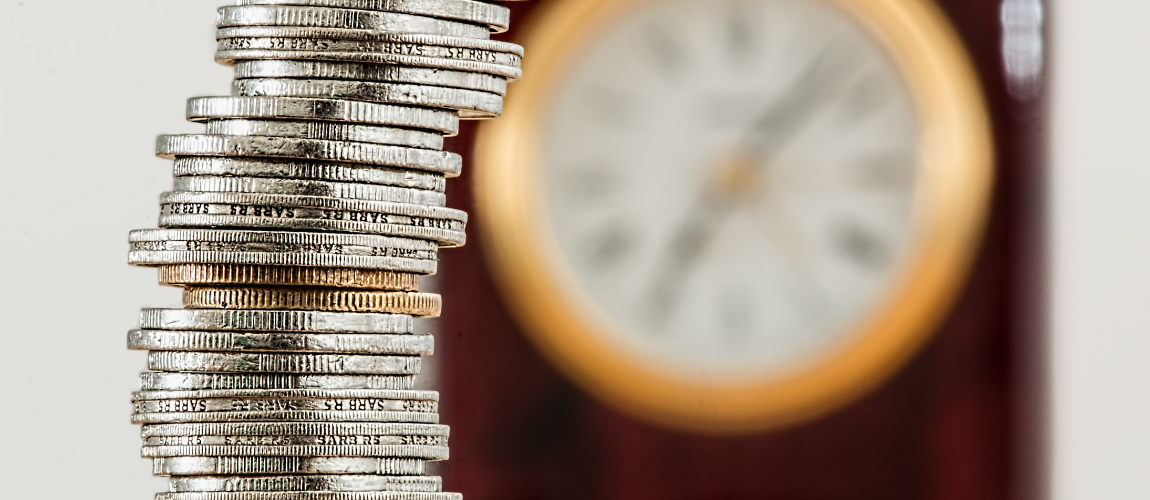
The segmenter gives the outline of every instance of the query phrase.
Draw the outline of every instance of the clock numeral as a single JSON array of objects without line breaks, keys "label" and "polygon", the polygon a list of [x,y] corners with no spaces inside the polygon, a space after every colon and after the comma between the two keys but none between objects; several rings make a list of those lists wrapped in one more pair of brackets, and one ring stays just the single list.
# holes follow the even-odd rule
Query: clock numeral
[{"label": "clock numeral", "polygon": [[635,229],[618,221],[614,221],[602,227],[589,237],[586,249],[587,264],[592,269],[600,273],[612,269],[622,261],[634,248],[637,237]]},{"label": "clock numeral", "polygon": [[677,80],[684,74],[689,55],[678,39],[667,32],[665,28],[657,26],[652,26],[645,31],[644,41],[648,49],[648,53],[659,72],[670,80]]},{"label": "clock numeral", "polygon": [[762,27],[757,23],[761,20],[752,12],[750,6],[742,2],[735,2],[730,4],[725,17],[723,33],[725,50],[730,61],[737,67],[744,67],[752,60],[752,56],[756,53],[756,43],[761,35]]},{"label": "clock numeral", "polygon": [[832,235],[832,240],[837,250],[850,261],[872,270],[884,269],[891,264],[892,257],[890,251],[885,244],[879,237],[856,222],[850,221],[845,221],[835,224]]}]

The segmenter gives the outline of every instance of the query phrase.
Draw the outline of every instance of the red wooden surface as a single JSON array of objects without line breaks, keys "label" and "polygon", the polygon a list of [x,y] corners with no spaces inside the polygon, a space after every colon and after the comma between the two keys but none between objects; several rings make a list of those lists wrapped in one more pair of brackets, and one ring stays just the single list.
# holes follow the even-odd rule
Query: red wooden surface
[{"label": "red wooden surface", "polygon": [[[943,4],[977,64],[992,111],[997,144],[997,181],[993,212],[983,247],[964,295],[934,339],[902,372],[874,393],[828,417],[792,429],[738,438],[712,438],[659,429],[623,415],[587,396],[556,372],[530,345],[500,299],[485,263],[477,216],[471,220],[468,246],[441,253],[440,281],[447,307],[440,324],[439,357],[443,365],[443,422],[452,426],[452,458],[443,467],[447,490],[463,492],[468,500],[638,500],[849,499],[853,500],[1041,498],[1043,409],[1041,325],[1035,322],[1041,300],[1041,195],[1043,158],[1036,148],[1044,134],[1041,106],[1009,98],[1001,68],[999,4],[990,0],[943,0]],[[473,210],[467,166],[463,177],[448,184],[452,206]],[[452,150],[468,155],[474,127],[468,124],[460,137],[449,141]],[[530,23],[530,4],[561,0],[537,0],[516,5],[514,23]]]}]

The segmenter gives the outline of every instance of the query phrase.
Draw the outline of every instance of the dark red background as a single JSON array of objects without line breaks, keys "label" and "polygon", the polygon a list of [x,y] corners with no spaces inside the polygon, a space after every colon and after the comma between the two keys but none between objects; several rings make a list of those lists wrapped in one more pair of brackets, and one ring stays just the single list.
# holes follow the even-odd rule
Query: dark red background
[{"label": "dark red background", "polygon": [[[447,307],[440,325],[439,360],[444,366],[442,421],[452,426],[452,459],[442,466],[448,491],[462,491],[468,500],[637,500],[848,499],[855,500],[1044,498],[1044,344],[1038,319],[1042,289],[1042,210],[1043,160],[1040,145],[1046,125],[1040,99],[1024,103],[1008,96],[1001,62],[998,0],[944,0],[940,2],[963,38],[978,67],[991,109],[997,144],[997,184],[988,232],[966,291],[935,339],[896,377],[869,396],[828,417],[792,429],[736,438],[712,438],[669,431],[632,419],[588,397],[549,365],[525,338],[496,291],[485,263],[477,216],[472,218],[468,246],[441,253],[440,282]],[[474,212],[467,170],[448,186],[453,205]],[[531,22],[530,10],[550,0],[514,3],[513,26]],[[466,156],[470,152],[475,124],[471,121],[449,147]]]}]

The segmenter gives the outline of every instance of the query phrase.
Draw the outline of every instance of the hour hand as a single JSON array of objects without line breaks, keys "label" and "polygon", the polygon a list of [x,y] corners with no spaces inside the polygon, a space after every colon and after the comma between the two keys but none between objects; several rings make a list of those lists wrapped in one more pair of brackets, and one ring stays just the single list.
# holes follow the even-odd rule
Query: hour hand
[{"label": "hour hand", "polygon": [[671,238],[662,259],[657,266],[654,281],[647,296],[644,308],[649,322],[657,330],[661,329],[670,318],[674,309],[678,304],[684,282],[692,269],[707,248],[731,207],[714,196],[709,190],[705,190],[701,195]]}]

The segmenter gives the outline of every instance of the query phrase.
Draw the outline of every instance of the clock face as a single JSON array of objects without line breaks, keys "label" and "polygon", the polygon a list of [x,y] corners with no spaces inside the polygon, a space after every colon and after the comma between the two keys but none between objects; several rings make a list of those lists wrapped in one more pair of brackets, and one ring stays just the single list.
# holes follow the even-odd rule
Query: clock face
[{"label": "clock face", "polygon": [[733,434],[795,424],[837,409],[883,383],[930,337],[961,286],[980,237],[992,182],[992,147],[986,109],[975,72],[944,16],[927,0],[550,0],[525,26],[524,78],[507,98],[503,117],[482,125],[475,145],[477,217],[494,276],[524,331],[555,366],[605,402],[650,422],[692,431]]},{"label": "clock face", "polygon": [[545,211],[564,263],[591,302],[615,327],[596,331],[604,341],[651,361],[654,366],[685,376],[736,377],[785,369],[813,360],[838,344],[888,295],[912,242],[915,188],[920,132],[912,98],[898,70],[876,38],[845,12],[820,0],[665,0],[644,3],[606,26],[568,69],[544,118],[542,164]]}]

